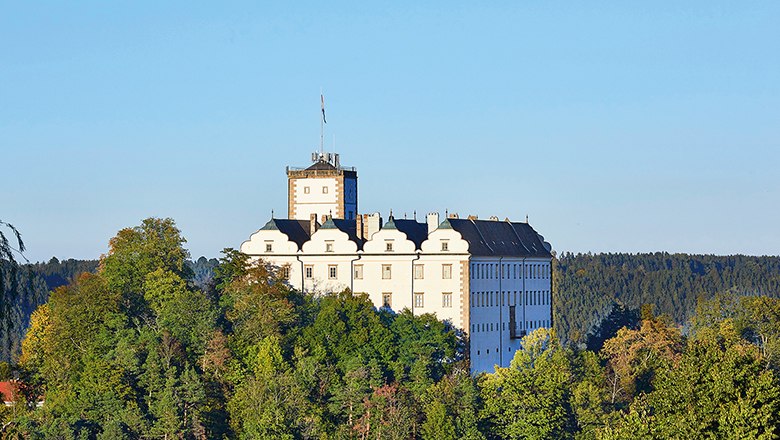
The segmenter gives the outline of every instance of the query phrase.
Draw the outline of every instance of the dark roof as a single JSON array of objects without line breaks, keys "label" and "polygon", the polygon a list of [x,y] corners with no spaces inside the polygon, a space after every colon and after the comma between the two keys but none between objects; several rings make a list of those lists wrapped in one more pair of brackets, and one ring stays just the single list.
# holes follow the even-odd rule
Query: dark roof
[{"label": "dark roof", "polygon": [[308,170],[331,170],[335,171],[338,170],[335,166],[328,162],[319,160],[307,168],[305,169]]},{"label": "dark roof", "polygon": [[358,249],[362,249],[363,245],[363,240],[359,239],[356,233],[356,220],[336,219],[332,218],[325,222],[331,221],[335,226],[337,228],[348,235],[350,240],[354,242],[358,245]]},{"label": "dark roof", "polygon": [[396,229],[404,233],[407,237],[407,238],[415,243],[416,249],[420,249],[422,242],[427,239],[428,231],[426,223],[420,223],[415,220],[399,219],[392,219],[393,222]]},{"label": "dark roof", "polygon": [[290,240],[295,242],[301,250],[303,244],[310,239],[309,230],[310,232],[309,221],[304,220],[284,219],[271,219],[260,230],[278,230],[287,236]]},{"label": "dark roof", "polygon": [[440,226],[442,228],[451,228],[457,231],[469,244],[469,252],[475,256],[498,256],[551,258],[549,247],[530,225],[526,223],[514,223],[507,221],[456,219],[451,218],[444,220]]},{"label": "dark roof", "polygon": [[[280,219],[272,219],[260,230],[278,230],[288,236],[288,238],[298,244],[299,249],[302,249],[303,244],[310,239],[309,230],[310,232],[310,221],[306,220]],[[362,249],[363,241],[357,238],[356,231],[356,220],[351,220],[337,219],[329,218],[319,227],[322,229],[337,229],[347,234],[350,239],[358,245],[358,249]]]}]

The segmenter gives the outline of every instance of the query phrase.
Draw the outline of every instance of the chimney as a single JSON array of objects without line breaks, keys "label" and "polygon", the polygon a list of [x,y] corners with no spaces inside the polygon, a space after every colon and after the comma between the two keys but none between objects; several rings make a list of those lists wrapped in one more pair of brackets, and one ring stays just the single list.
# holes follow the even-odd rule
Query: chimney
[{"label": "chimney", "polygon": [[489,220],[490,219],[492,221],[497,221],[500,219],[496,216],[490,216]]},{"label": "chimney", "polygon": [[381,227],[382,221],[380,214],[378,212],[368,215],[366,219],[366,234],[365,238],[369,240],[372,238],[373,234],[379,231]]},{"label": "chimney", "polygon": [[453,219],[458,219],[459,217],[457,213],[449,213],[448,218]]},{"label": "chimney", "polygon": [[468,220],[478,220],[478,216],[476,215],[469,215],[468,218]]},{"label": "chimney", "polygon": [[439,222],[439,213],[437,212],[427,213],[427,218],[428,234],[429,234],[438,228]]},{"label": "chimney", "polygon": [[363,239],[364,237],[363,224],[363,217],[361,214],[357,214],[355,219],[356,229],[356,234],[358,239]]},{"label": "chimney", "polygon": [[317,217],[316,213],[312,213],[311,215],[310,213],[310,236],[314,234],[317,230],[319,228],[319,224],[317,222]]}]

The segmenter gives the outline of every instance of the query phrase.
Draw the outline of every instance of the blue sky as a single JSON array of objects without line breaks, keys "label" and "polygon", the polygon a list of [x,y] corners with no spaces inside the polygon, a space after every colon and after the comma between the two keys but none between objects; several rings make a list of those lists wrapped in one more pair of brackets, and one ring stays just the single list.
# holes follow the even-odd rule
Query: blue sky
[{"label": "blue sky", "polygon": [[319,92],[323,88],[327,107],[326,148],[341,153],[343,163],[359,168],[359,211],[422,215],[432,210],[529,220],[559,251],[780,254],[780,2],[492,2],[488,6],[474,2],[297,2],[77,2],[0,2],[0,158],[2,181],[0,218],[22,230],[31,260],[99,257],[116,231],[150,216],[174,217],[195,256],[217,256],[223,247],[236,247],[271,216],[286,213],[286,165],[305,166],[319,142]]}]

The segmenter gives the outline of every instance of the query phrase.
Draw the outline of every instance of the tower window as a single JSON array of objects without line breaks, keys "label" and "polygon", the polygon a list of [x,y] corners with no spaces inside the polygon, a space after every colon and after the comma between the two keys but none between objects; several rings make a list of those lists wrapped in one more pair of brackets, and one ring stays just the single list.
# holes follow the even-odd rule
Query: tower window
[{"label": "tower window", "polygon": [[333,247],[333,242],[326,242],[326,252],[334,252]]},{"label": "tower window", "polygon": [[304,189],[304,194],[309,194],[310,192],[310,188],[309,186],[305,186]]},{"label": "tower window", "polygon": [[389,241],[387,242],[386,243],[386,251],[390,252],[393,251],[393,242]]},{"label": "tower window", "polygon": [[441,251],[448,251],[448,241],[441,241]]},{"label": "tower window", "polygon": [[268,252],[272,252],[272,243],[266,243],[265,246],[265,251]]},{"label": "tower window", "polygon": [[322,188],[322,192],[323,194],[327,194],[328,192],[328,188],[327,186],[323,186]]}]

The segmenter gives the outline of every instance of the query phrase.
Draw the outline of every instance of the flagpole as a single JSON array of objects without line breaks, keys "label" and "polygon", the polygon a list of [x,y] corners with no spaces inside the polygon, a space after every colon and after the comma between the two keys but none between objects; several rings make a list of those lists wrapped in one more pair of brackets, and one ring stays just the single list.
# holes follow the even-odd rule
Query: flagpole
[{"label": "flagpole", "polygon": [[324,113],[324,96],[321,87],[321,105],[322,113],[320,117],[321,126],[320,153],[320,159],[324,158],[324,120],[325,122]]}]

